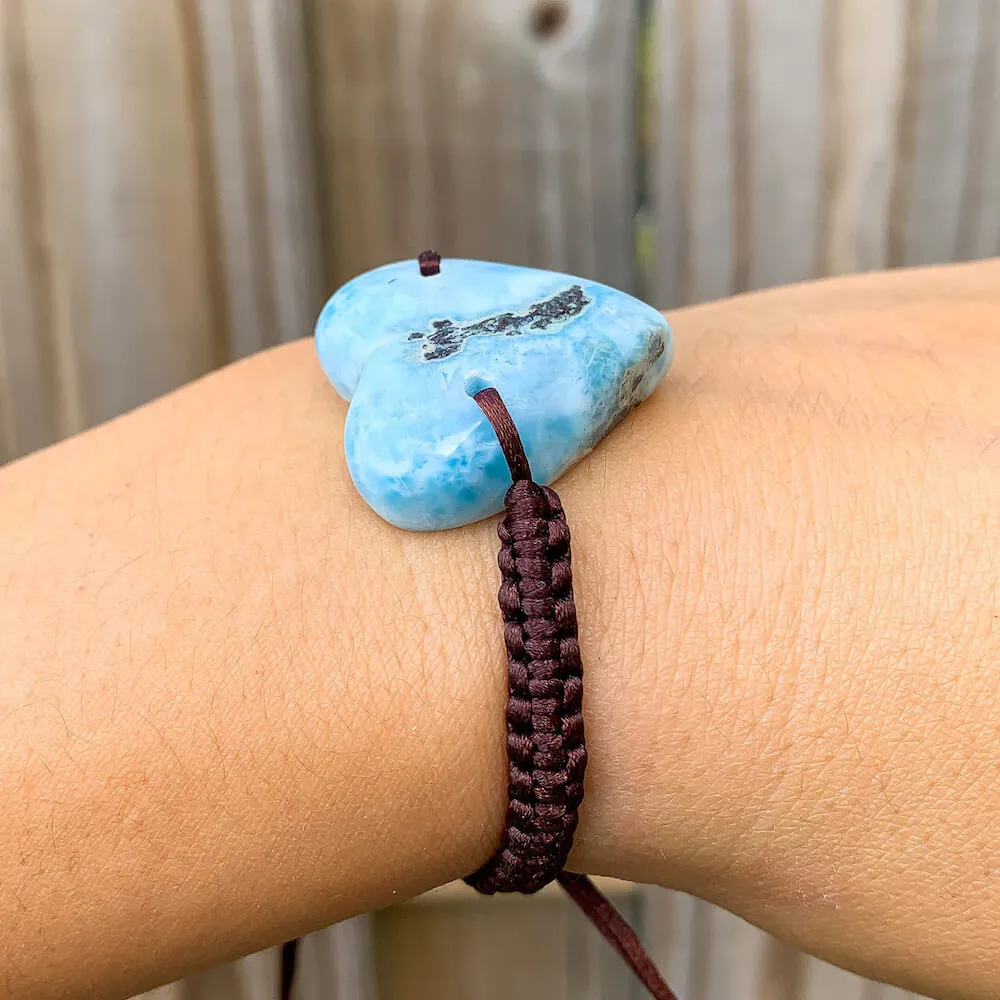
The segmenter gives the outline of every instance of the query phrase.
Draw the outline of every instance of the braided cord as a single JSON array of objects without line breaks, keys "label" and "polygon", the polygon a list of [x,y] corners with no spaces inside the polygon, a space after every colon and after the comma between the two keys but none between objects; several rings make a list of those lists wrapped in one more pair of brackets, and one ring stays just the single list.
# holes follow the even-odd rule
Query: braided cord
[{"label": "braided cord", "polygon": [[555,878],[565,865],[577,825],[577,812],[582,801],[586,754],[582,710],[582,671],[571,582],[569,532],[562,506],[555,492],[524,478],[513,483],[506,498],[507,513],[499,526],[501,585],[499,593],[509,665],[509,698],[507,706],[507,751],[509,770],[507,823],[501,847],[495,856],[468,881],[486,894],[507,891],[534,892]]},{"label": "braided cord", "polygon": [[[488,387],[473,396],[495,431],[511,473],[512,485],[505,498],[505,516],[499,525],[501,585],[499,593],[508,658],[509,695],[507,708],[508,810],[500,847],[492,859],[465,880],[481,893],[513,892],[532,893],[556,879],[635,973],[655,1000],[676,1000],[629,924],[586,876],[563,871],[578,823],[587,757],[582,710],[582,671],[571,570],[570,533],[560,499],[552,489],[533,483],[526,453],[511,415],[496,390]],[[281,947],[281,1000],[292,1000],[299,940],[293,939]],[[441,255],[427,250],[417,258],[421,275],[430,279],[440,274]]]},{"label": "braided cord", "polygon": [[498,561],[502,579],[499,595],[508,660],[507,749],[508,767],[508,804],[505,827],[497,853],[465,881],[484,894],[503,892],[534,893],[555,878],[630,966],[655,1000],[677,1000],[626,921],[586,876],[564,872],[578,822],[587,757],[582,710],[583,676],[572,585],[570,535],[561,501],[553,490],[533,482],[524,448],[512,418],[497,391],[487,387],[473,397],[493,427],[511,471],[512,485],[505,496],[505,515],[497,528],[501,544]]}]

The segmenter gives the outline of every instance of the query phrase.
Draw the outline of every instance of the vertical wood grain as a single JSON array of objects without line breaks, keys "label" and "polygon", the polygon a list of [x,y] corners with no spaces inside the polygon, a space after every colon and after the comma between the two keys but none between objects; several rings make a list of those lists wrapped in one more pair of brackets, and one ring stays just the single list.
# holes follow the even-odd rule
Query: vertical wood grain
[{"label": "vertical wood grain", "polygon": [[737,19],[733,0],[660,0],[654,10],[660,64],[657,85],[661,137],[657,143],[654,170],[654,199],[656,206],[657,282],[652,297],[659,303],[679,304],[727,296],[733,289],[735,277],[736,181],[734,158],[737,135],[735,81]]},{"label": "vertical wood grain", "polygon": [[809,959],[803,954],[775,938],[769,937],[764,952],[758,996],[759,1000],[798,1000],[805,997],[805,977]]},{"label": "vertical wood grain", "polygon": [[735,113],[736,17],[733,0],[678,0],[679,42],[684,48],[687,107],[683,113],[685,136],[683,143],[688,159],[684,197],[689,207],[688,244],[682,296],[685,303],[723,297],[734,290],[737,216],[735,167],[737,127]]},{"label": "vertical wood grain", "polygon": [[643,889],[643,936],[652,956],[675,991],[686,1000],[818,1000],[802,990],[804,959],[790,949],[730,913],[687,895],[650,887]]},{"label": "vertical wood grain", "polygon": [[805,997],[809,1000],[871,1000],[871,993],[879,988],[861,978],[830,964],[814,959],[807,964]]},{"label": "vertical wood grain", "polygon": [[34,103],[25,50],[22,2],[0,4],[0,463],[48,443],[59,434],[59,403],[49,333],[48,313],[49,299],[47,252],[43,239],[37,176],[37,138],[34,126]]},{"label": "vertical wood grain", "polygon": [[766,287],[814,277],[820,270],[820,225],[822,214],[825,22],[825,0],[738,0],[744,37],[737,39],[737,48],[744,51],[737,86],[743,93],[737,123],[744,123],[739,133],[746,147],[735,166],[745,172],[739,202],[747,216],[743,246],[737,246],[737,289]]},{"label": "vertical wood grain", "polygon": [[652,886],[643,887],[644,907],[643,940],[651,957],[678,996],[687,1000],[692,997],[692,976],[694,964],[698,959],[694,957],[695,937],[695,915],[700,902],[688,895]]},{"label": "vertical wood grain", "polygon": [[210,968],[188,977],[174,985],[179,1000],[248,1000],[242,989],[237,963],[227,963]]},{"label": "vertical wood grain", "polygon": [[185,989],[185,985],[182,981],[162,986],[139,995],[135,1000],[186,1000]]},{"label": "vertical wood grain", "polygon": [[52,306],[50,321],[59,362],[71,375],[62,379],[71,413],[64,430],[110,417],[207,371],[220,360],[214,329],[210,264],[205,247],[196,142],[192,127],[190,82],[181,22],[176,4],[124,0],[111,6],[100,0],[33,0],[23,5],[28,71],[31,79],[38,136],[38,182],[51,270]]},{"label": "vertical wood grain", "polygon": [[470,900],[391,909],[377,915],[376,942],[378,961],[379,1000],[419,1000],[432,995],[438,1000],[509,1000],[571,1000],[563,958],[566,948],[568,903],[558,898],[528,900],[504,899],[483,901]]},{"label": "vertical wood grain", "polygon": [[217,242],[224,290],[227,354],[238,356],[274,343],[275,312],[271,276],[269,272],[266,218],[261,209],[265,199],[259,114],[258,81],[254,66],[253,41],[246,5],[229,0],[199,0],[192,10],[193,34],[189,44],[197,46],[203,67],[207,118],[207,154],[218,213]]},{"label": "vertical wood grain", "polygon": [[[402,136],[399,155],[405,158],[406,170],[401,170],[397,237],[401,245],[410,248],[427,243],[437,228],[437,208],[432,197],[433,185],[443,181],[435,176],[431,137],[426,127],[437,89],[432,80],[424,80],[421,75],[421,54],[430,43],[429,38],[433,27],[429,13],[436,0],[414,0],[400,6],[390,57],[397,69],[398,79],[408,84],[400,86],[398,127]],[[507,251],[513,250],[516,259],[526,257],[523,213],[511,213]],[[498,170],[494,177],[494,188],[500,198],[509,190],[509,179]],[[481,90],[481,76],[474,72],[465,79],[464,87]],[[500,95],[488,91],[483,97],[484,102],[503,99]],[[507,136],[500,135],[497,142],[504,143]],[[489,118],[496,117],[489,111],[483,111]]]},{"label": "vertical wood grain", "polygon": [[919,996],[897,988],[875,983],[817,959],[809,961],[803,1000],[920,1000]]},{"label": "vertical wood grain", "polygon": [[373,941],[373,916],[364,915],[307,936],[300,943],[296,980],[293,990],[293,1000],[378,1000]]},{"label": "vertical wood grain", "polygon": [[766,935],[729,912],[701,902],[702,913],[696,924],[702,936],[702,963],[695,971],[696,979],[705,1000],[727,997],[733,1000],[757,1000],[768,942]]},{"label": "vertical wood grain", "polygon": [[865,1000],[923,1000],[917,995],[896,987],[879,984],[873,985],[869,983],[869,990]]},{"label": "vertical wood grain", "polygon": [[736,917],[692,896],[646,885],[641,889],[642,907],[636,925],[653,958],[676,993],[685,1000],[877,1000],[919,1000],[916,995],[866,980],[822,961],[798,953]]},{"label": "vertical wood grain", "polygon": [[876,5],[853,0],[705,0],[657,0],[659,130],[654,181],[658,239],[654,298],[667,304],[708,299],[742,289],[891,264],[920,264],[994,253],[1000,243],[1000,55],[1000,9],[990,0],[887,0]]},{"label": "vertical wood grain", "polygon": [[264,211],[267,217],[275,318],[274,340],[287,341],[312,333],[313,324],[329,292],[323,281],[322,238],[315,164],[316,158],[315,121],[309,69],[311,57],[309,49],[305,16],[301,0],[252,0],[246,7],[252,27],[258,79],[258,100],[265,193]]},{"label": "vertical wood grain", "polygon": [[320,225],[314,167],[312,104],[309,89],[306,31],[301,3],[278,0],[184,0],[193,6],[194,35],[190,44],[198,49],[204,70],[212,186],[218,209],[217,252],[221,260],[228,356],[239,357],[275,343],[309,334],[324,298]]},{"label": "vertical wood grain", "polygon": [[970,259],[991,256],[1000,252],[1000,6],[993,0],[980,0],[978,12],[978,31],[970,101],[970,121],[965,170],[956,239],[955,258]]},{"label": "vertical wood grain", "polygon": [[[279,1000],[278,996],[280,988],[280,948],[269,948],[246,957],[234,963],[235,980],[232,1000]],[[231,1000],[223,994],[216,994],[207,1000]]]},{"label": "vertical wood grain", "polygon": [[570,221],[582,206],[592,205],[593,217],[589,227],[569,231],[580,256],[569,259],[569,268],[629,291],[637,291],[636,236],[638,138],[635,99],[637,46],[639,27],[637,2],[610,5],[598,2],[587,45],[580,48],[581,73],[586,72],[586,98],[576,106],[587,124],[580,129],[587,139],[577,171],[578,184],[567,208]]},{"label": "vertical wood grain", "polygon": [[897,124],[903,92],[907,0],[887,0],[874,4],[867,0],[834,0],[828,4],[829,15],[827,51],[826,132],[827,178],[824,220],[823,272],[834,274],[881,268],[887,263],[890,195],[897,148]]},{"label": "vertical wood grain", "polygon": [[[468,890],[451,894],[445,902],[432,901],[392,908],[375,915],[379,1000],[418,1000],[432,995],[438,1000],[510,1000],[602,1000],[606,997],[638,999],[643,994],[630,970],[570,900],[554,890],[532,898],[512,896],[484,900]],[[615,901],[628,919],[641,923],[641,903],[638,892],[625,887],[615,892]]]},{"label": "vertical wood grain", "polygon": [[[566,903],[566,938],[564,958],[568,997],[572,1000],[601,1000],[611,997],[627,1000],[642,1000],[645,990],[617,954],[599,934],[589,921],[575,905]],[[639,887],[632,887],[615,895],[614,901],[627,921],[641,933],[644,919],[644,903]]]},{"label": "vertical wood grain", "polygon": [[660,309],[673,308],[683,303],[686,253],[690,223],[685,194],[688,184],[689,152],[686,143],[690,130],[689,58],[679,37],[683,20],[679,6],[682,0],[657,0],[649,9],[652,48],[647,85],[651,107],[648,111],[653,133],[648,142],[647,182],[650,196],[649,216],[644,222],[651,232],[651,258],[647,264],[650,301]]},{"label": "vertical wood grain", "polygon": [[959,220],[968,165],[978,36],[982,8],[978,0],[911,0],[908,10],[906,75],[890,233],[890,263],[908,265],[930,264],[952,259],[959,243]]},{"label": "vertical wood grain", "polygon": [[547,37],[531,33],[533,0],[458,2],[454,0],[415,0],[411,3],[310,0],[308,9],[314,43],[321,157],[320,180],[329,248],[328,279],[334,284],[365,268],[433,246],[448,256],[477,256],[576,271],[628,288],[634,284],[633,78],[636,23],[635,5],[574,0],[565,23]]}]

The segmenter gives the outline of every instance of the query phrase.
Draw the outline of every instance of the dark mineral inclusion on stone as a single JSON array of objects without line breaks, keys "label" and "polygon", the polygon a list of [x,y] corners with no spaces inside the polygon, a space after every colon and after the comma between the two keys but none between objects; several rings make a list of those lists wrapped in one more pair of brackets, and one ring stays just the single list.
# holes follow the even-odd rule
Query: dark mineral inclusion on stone
[{"label": "dark mineral inclusion on stone", "polygon": [[541,331],[578,315],[593,301],[584,295],[581,285],[573,285],[543,301],[534,304],[524,313],[503,312],[466,325],[455,324],[451,319],[440,319],[432,322],[430,331],[415,331],[408,334],[408,341],[422,341],[423,361],[435,361],[448,357],[460,351],[468,338],[475,336],[518,336],[530,331]]}]

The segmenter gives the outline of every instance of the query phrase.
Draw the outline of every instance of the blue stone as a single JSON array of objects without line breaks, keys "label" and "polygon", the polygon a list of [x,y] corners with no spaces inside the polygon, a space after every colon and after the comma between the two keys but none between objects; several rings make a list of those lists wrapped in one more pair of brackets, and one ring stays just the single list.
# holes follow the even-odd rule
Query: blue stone
[{"label": "blue stone", "polygon": [[434,530],[466,524],[499,512],[511,477],[492,428],[471,396],[488,385],[499,391],[520,432],[535,480],[549,485],[591,449],[632,408],[648,396],[667,369],[673,354],[673,335],[660,313],[629,295],[597,283],[567,275],[488,262],[444,258],[438,274],[424,277],[414,260],[390,264],[358,276],[337,291],[323,309],[316,326],[316,346],[323,369],[336,390],[351,402],[345,426],[345,451],[350,474],[362,497],[386,520],[405,529]]}]

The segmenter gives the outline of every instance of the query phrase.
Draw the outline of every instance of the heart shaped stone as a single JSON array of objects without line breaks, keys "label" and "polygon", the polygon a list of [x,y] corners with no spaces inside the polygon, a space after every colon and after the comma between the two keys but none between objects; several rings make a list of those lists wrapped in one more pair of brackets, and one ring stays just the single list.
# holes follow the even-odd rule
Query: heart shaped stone
[{"label": "heart shaped stone", "polygon": [[631,296],[598,283],[558,273],[474,260],[447,259],[424,269],[412,260],[390,264],[360,275],[340,288],[324,307],[316,325],[316,346],[323,369],[336,390],[351,402],[345,426],[345,451],[350,474],[361,495],[384,519],[404,529],[438,530],[472,522],[501,511],[511,476],[493,430],[471,396],[489,385],[499,391],[519,430],[536,482],[550,484],[597,444],[628,411],[648,396],[665,372],[673,355],[672,331],[660,313]]}]

